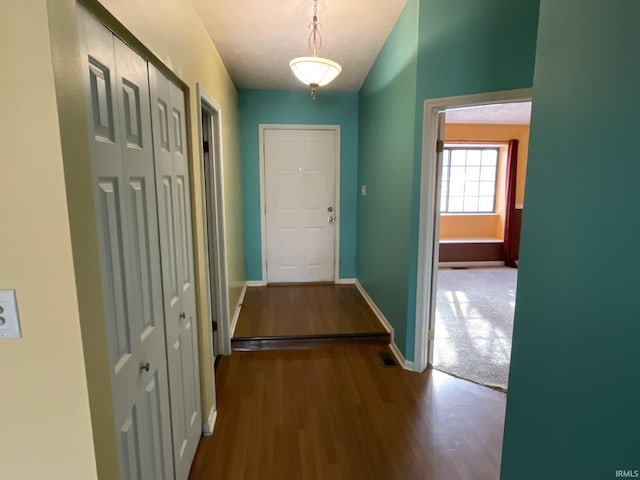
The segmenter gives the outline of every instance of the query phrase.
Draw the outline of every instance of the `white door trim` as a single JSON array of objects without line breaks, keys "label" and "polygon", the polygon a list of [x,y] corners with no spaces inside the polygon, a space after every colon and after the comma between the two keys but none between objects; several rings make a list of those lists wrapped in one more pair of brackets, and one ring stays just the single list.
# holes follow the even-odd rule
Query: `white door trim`
[{"label": "white door trim", "polygon": [[339,266],[340,252],[339,248],[340,238],[340,216],[341,212],[340,207],[340,125],[307,125],[285,124],[259,124],[259,163],[260,185],[260,205],[261,239],[262,275],[262,280],[266,285],[267,277],[267,273],[266,262],[267,258],[266,243],[266,190],[264,131],[267,130],[326,130],[335,131],[336,137],[335,187],[334,216],[334,281],[338,283],[339,277]]},{"label": "white door trim", "polygon": [[[208,311],[218,319],[218,328],[217,343],[214,349],[214,336],[211,321],[207,322],[208,328],[207,332],[210,342],[210,350],[211,358],[215,358],[214,353],[226,355],[231,353],[231,346],[229,297],[227,271],[228,260],[224,228],[225,224],[225,214],[223,188],[223,164],[222,160],[221,109],[219,105],[206,91],[201,84],[197,82],[196,87],[198,107],[198,123],[201,183],[204,218],[205,246],[205,268],[208,290],[207,294],[208,304]],[[209,184],[214,185],[213,200],[213,212],[208,208],[205,187],[206,175],[204,162],[202,112],[204,109],[211,117],[210,146],[213,163],[213,169]],[[215,239],[215,245],[210,247],[209,236],[209,228]],[[211,272],[211,254],[215,257],[213,262],[217,267],[215,272]],[[217,285],[217,291],[212,293],[212,285]],[[216,296],[214,303],[212,295]],[[216,311],[211,310],[215,307]]]},{"label": "white door trim", "polygon": [[438,139],[438,114],[448,109],[462,107],[532,100],[532,90],[527,88],[454,97],[432,99],[424,101],[420,199],[418,258],[416,292],[415,341],[414,371],[423,372],[432,361],[433,353],[427,338],[428,331],[434,327],[436,289],[435,278],[437,273],[438,257],[436,237],[438,230],[438,214],[436,210],[438,203],[439,187],[436,183],[437,173],[437,164],[436,143]]}]

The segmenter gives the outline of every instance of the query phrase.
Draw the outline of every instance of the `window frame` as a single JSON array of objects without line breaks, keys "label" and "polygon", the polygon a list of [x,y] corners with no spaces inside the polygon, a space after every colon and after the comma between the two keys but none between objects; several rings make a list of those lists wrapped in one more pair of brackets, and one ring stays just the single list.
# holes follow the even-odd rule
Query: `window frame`
[{"label": "window frame", "polygon": [[[502,150],[505,146],[504,144],[498,144],[494,143],[486,144],[449,142],[444,144],[442,156],[442,160],[440,180],[439,215],[496,215],[499,176]],[[481,151],[488,150],[492,150],[496,152],[496,156],[495,175],[493,181],[493,201],[491,211],[455,211],[453,212],[449,211],[450,191],[451,157],[452,150],[477,150]],[[449,150],[449,161],[447,173],[447,177],[446,204],[447,210],[443,210],[443,195],[445,178],[444,177],[444,152]],[[473,195],[468,198],[478,198],[487,196]],[[465,154],[465,170],[467,167],[467,158]],[[464,203],[465,196],[463,192],[462,198]]]}]

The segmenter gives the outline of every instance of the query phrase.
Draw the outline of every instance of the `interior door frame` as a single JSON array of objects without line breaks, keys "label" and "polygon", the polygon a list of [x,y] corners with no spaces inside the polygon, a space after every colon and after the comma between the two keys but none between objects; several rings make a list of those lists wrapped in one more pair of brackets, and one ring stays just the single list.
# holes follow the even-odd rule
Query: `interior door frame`
[{"label": "interior door frame", "polygon": [[335,146],[336,150],[335,155],[335,174],[334,207],[334,282],[338,282],[340,275],[339,269],[340,259],[340,200],[340,137],[341,131],[339,125],[314,125],[282,124],[259,124],[259,164],[260,186],[260,210],[261,234],[262,279],[261,284],[267,285],[267,263],[266,234],[267,230],[266,219],[266,182],[265,149],[264,134],[265,130],[313,130],[334,131],[336,138]]},{"label": "interior door frame", "polygon": [[[204,224],[205,262],[204,268],[207,287],[207,309],[210,319],[207,332],[211,357],[231,354],[231,326],[227,269],[227,252],[224,228],[225,222],[225,214],[223,188],[222,138],[221,133],[221,107],[198,82],[196,88],[197,101],[201,188],[203,193],[202,202]],[[209,176],[205,167],[205,153],[203,147],[204,137],[202,113],[209,115],[211,120],[208,133],[210,140],[209,158],[213,161]],[[213,205],[208,204],[206,184],[215,186],[211,199]],[[211,321],[214,316],[218,319],[218,331],[215,335]]]},{"label": "interior door frame", "polygon": [[527,88],[425,100],[424,104],[419,219],[419,236],[417,264],[415,334],[414,339],[415,355],[413,369],[418,372],[423,372],[433,361],[433,334],[437,293],[437,278],[439,254],[437,246],[439,233],[439,208],[440,186],[437,181],[440,154],[436,151],[438,141],[444,141],[444,125],[439,125],[439,117],[448,109],[503,103],[530,101],[532,97],[532,89]]}]

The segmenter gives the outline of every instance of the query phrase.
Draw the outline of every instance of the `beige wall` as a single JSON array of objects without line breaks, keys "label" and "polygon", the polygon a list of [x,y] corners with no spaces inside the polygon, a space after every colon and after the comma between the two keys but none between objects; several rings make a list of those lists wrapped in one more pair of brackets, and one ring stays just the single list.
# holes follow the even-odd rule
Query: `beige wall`
[{"label": "beige wall", "polygon": [[3,2],[0,18],[0,150],[0,217],[2,221],[0,241],[0,288],[16,288],[23,338],[18,340],[0,340],[0,384],[2,412],[0,416],[0,477],[10,479],[88,480],[97,478],[77,299],[65,189],[45,0]]},{"label": "beige wall", "polygon": [[444,240],[447,239],[473,238],[481,239],[482,238],[497,238],[496,233],[499,226],[500,218],[499,214],[480,214],[476,215],[440,215],[440,238]]},{"label": "beige wall", "polygon": [[[11,413],[3,415],[0,430],[0,473],[3,478],[89,479],[98,478],[117,479],[117,468],[105,334],[103,326],[94,215],[92,207],[87,135],[85,128],[75,0],[32,0],[25,2],[5,2],[0,20],[0,49],[2,108],[0,115],[2,137],[0,207],[2,222],[0,288],[17,288],[24,338],[16,341],[0,341],[0,364],[12,366],[0,376],[3,409]],[[190,151],[198,153],[195,87],[197,81],[221,107],[225,211],[231,313],[236,308],[244,277],[238,110],[237,93],[213,45],[189,2],[177,0],[154,0],[152,10],[146,0],[87,0],[89,8],[124,32],[120,23],[133,34],[122,34],[136,49],[143,45],[187,86],[191,131]],[[194,162],[192,174],[198,293],[201,339],[202,406],[205,420],[213,404],[213,360],[210,356],[204,282],[204,241],[200,165]]]}]

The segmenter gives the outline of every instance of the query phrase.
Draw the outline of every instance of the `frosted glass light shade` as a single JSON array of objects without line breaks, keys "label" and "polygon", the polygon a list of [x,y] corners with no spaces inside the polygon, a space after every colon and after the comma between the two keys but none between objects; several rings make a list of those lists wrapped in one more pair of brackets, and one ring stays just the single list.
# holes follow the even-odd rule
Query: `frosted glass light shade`
[{"label": "frosted glass light shade", "polygon": [[290,61],[289,66],[298,79],[307,85],[323,86],[326,85],[336,78],[341,72],[341,66],[337,63],[331,60],[319,57],[299,57]]}]

